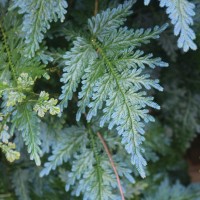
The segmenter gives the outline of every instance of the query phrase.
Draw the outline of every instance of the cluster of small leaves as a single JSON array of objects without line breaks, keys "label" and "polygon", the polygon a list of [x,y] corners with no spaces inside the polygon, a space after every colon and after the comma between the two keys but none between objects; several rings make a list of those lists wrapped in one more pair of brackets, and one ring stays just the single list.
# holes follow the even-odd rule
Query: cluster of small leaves
[{"label": "cluster of small leaves", "polygon": [[6,158],[9,162],[14,162],[14,161],[19,159],[20,157],[20,153],[15,150],[16,146],[15,144],[10,142],[6,143],[1,143],[0,141],[0,147],[3,152],[4,154],[5,152]]},{"label": "cluster of small leaves", "polygon": [[14,162],[14,161],[19,159],[20,158],[20,154],[17,150],[16,152],[16,147],[15,143],[9,142],[9,140],[11,136],[8,132],[9,128],[7,124],[9,121],[9,115],[5,116],[1,115],[3,116],[0,116],[0,148],[5,155],[7,160],[10,162]]},{"label": "cluster of small leaves", "polygon": [[[58,100],[52,99],[54,98],[42,100],[42,94],[45,94],[47,98],[49,98],[47,93],[41,92],[39,99],[35,100],[38,96],[33,90],[34,85],[36,80],[42,76],[46,77],[45,76],[46,73],[44,69],[45,66],[40,62],[40,57],[36,56],[31,59],[25,58],[22,52],[23,47],[22,42],[19,36],[20,21],[18,18],[16,13],[13,11],[5,14],[2,18],[0,25],[0,33],[1,39],[0,43],[2,56],[0,58],[0,81],[1,79],[0,88],[0,93],[3,97],[2,106],[2,112],[4,116],[9,116],[10,124],[12,127],[12,135],[17,135],[18,131],[22,132],[22,136],[25,143],[28,147],[28,151],[31,155],[31,160],[35,160],[37,165],[40,165],[41,150],[40,147],[40,121],[33,110],[34,106],[36,107],[42,104],[46,104],[43,112],[49,110],[52,115],[59,113],[59,109],[56,105]],[[4,138],[8,136],[7,132],[5,135],[5,128],[0,131],[1,137]]]},{"label": "cluster of small leaves", "polygon": [[122,141],[128,153],[132,155],[131,160],[132,164],[136,166],[142,177],[145,177],[144,168],[146,162],[142,155],[143,150],[140,146],[144,139],[143,121],[147,122],[154,121],[153,117],[148,114],[147,106],[154,108],[159,109],[159,106],[153,102],[153,97],[147,96],[146,90],[153,88],[162,91],[162,87],[159,85],[159,81],[151,79],[149,74],[145,74],[143,71],[146,65],[152,68],[156,66],[164,67],[168,65],[159,58],[153,58],[152,54],[144,55],[145,52],[135,49],[143,43],[149,43],[150,39],[154,39],[158,38],[160,33],[165,30],[166,26],[145,30],[141,29],[135,30],[128,30],[127,27],[119,28],[124,22],[127,16],[131,13],[130,9],[135,1],[127,1],[122,5],[120,5],[116,8],[104,11],[88,20],[88,28],[90,32],[90,39],[85,37],[78,37],[74,43],[74,47],[64,55],[66,65],[63,76],[61,80],[64,84],[60,98],[62,100],[61,107],[66,107],[68,100],[72,98],[73,93],[77,88],[80,80],[82,84],[82,88],[78,96],[79,100],[78,104],[79,108],[76,119],[80,121],[81,113],[85,113],[87,106],[89,110],[86,120],[90,121],[92,117],[97,115],[97,110],[103,107],[103,114],[100,121],[101,128],[107,122],[109,130],[115,126],[122,137]]},{"label": "cluster of small leaves", "polygon": [[34,109],[35,112],[37,112],[38,116],[43,117],[44,117],[45,113],[49,110],[49,111],[51,115],[55,115],[60,113],[60,108],[57,106],[56,105],[58,101],[57,100],[52,98],[50,100],[49,98],[49,94],[43,91],[42,91],[39,96],[39,98],[33,109]]},{"label": "cluster of small leaves", "polygon": [[18,104],[16,103],[21,103],[26,99],[26,95],[23,93],[30,90],[30,85],[31,87],[34,83],[33,79],[26,73],[22,73],[17,80],[17,86],[15,91],[14,88],[10,87],[6,88],[8,90],[7,95],[8,93],[7,99],[6,106],[14,106]]},{"label": "cluster of small leaves", "polygon": [[[12,87],[12,83],[4,92],[4,96],[5,108],[8,111],[7,116],[8,114],[10,109],[11,114],[13,112],[14,117],[12,119],[12,123],[16,125],[13,126],[19,127],[19,130],[23,130],[23,137],[25,141],[28,146],[28,152],[31,153],[31,159],[35,159],[37,164],[39,165],[40,161],[39,162],[38,151],[39,151],[38,147],[36,147],[39,142],[38,143],[37,134],[33,132],[35,131],[34,126],[38,125],[34,125],[34,121],[32,115],[32,113],[29,113],[27,107],[21,104],[22,102],[26,105],[26,104],[27,103],[23,102],[26,98],[25,92],[30,91],[30,87],[34,84],[33,78],[29,77],[27,73],[22,73],[17,80],[17,85],[16,87]],[[17,111],[12,111],[14,105],[17,109]],[[9,146],[13,149],[15,147],[13,146]],[[22,109],[24,109],[22,114]],[[17,113],[20,115],[15,115]]]},{"label": "cluster of small leaves", "polygon": [[[6,107],[11,108],[14,106],[17,108],[14,112],[12,110],[12,119],[13,127],[18,129],[18,130],[22,131],[22,135],[26,144],[27,146],[28,144],[28,151],[31,155],[31,159],[35,160],[37,165],[40,165],[40,161],[41,151],[39,146],[41,143],[39,137],[39,120],[33,111],[33,105],[27,101],[22,103],[22,102],[26,97],[24,94],[24,92],[30,91],[30,87],[34,84],[33,78],[29,77],[27,73],[22,73],[20,77],[17,80],[17,84],[16,91],[13,91],[13,88],[11,87],[11,91],[7,90],[10,88],[6,88],[6,90],[4,93],[4,102],[6,103]],[[41,112],[43,111],[43,113],[49,110],[50,114],[54,115],[59,113],[59,108],[55,105],[57,104],[57,100],[53,99],[48,100],[49,98],[48,93],[43,92],[42,91],[38,101],[37,102],[34,106],[34,110],[38,111],[41,117],[42,117]],[[3,135],[5,135],[5,127],[1,133]],[[43,103],[44,107],[44,109],[42,110],[43,107],[39,107],[42,103]],[[40,110],[39,110],[35,108],[40,108]],[[17,104],[20,103],[19,105]]]}]

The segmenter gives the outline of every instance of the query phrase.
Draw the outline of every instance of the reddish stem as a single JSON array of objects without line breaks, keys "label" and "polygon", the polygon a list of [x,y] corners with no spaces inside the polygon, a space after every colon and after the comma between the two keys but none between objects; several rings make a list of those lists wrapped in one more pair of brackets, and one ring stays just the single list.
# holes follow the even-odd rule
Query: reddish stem
[{"label": "reddish stem", "polygon": [[118,186],[122,200],[125,200],[123,191],[120,180],[118,173],[113,160],[111,154],[105,141],[102,135],[98,132],[97,133],[97,134],[99,138],[102,143],[107,154],[112,167],[115,174],[117,180]]},{"label": "reddish stem", "polygon": [[99,2],[99,1],[100,0],[95,0],[95,6],[94,11],[94,15],[95,17],[98,12]]}]

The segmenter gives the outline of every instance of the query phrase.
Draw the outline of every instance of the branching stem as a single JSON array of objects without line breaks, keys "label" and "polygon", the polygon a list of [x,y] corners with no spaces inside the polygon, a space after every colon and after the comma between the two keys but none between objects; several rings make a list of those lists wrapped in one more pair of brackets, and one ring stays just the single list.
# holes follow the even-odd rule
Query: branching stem
[{"label": "branching stem", "polygon": [[118,186],[122,200],[126,200],[125,199],[123,191],[120,180],[118,173],[113,160],[111,154],[105,141],[103,137],[100,133],[101,132],[97,132],[97,134],[101,142],[102,143],[107,154],[112,167],[115,174],[117,180]]}]

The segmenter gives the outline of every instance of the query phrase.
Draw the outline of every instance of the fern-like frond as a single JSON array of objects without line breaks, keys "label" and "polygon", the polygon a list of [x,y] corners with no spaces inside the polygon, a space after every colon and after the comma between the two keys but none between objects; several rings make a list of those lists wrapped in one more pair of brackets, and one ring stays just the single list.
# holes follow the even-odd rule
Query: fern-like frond
[{"label": "fern-like frond", "polygon": [[[153,54],[148,54],[144,55],[144,52],[139,50],[136,50],[133,54],[133,48],[128,48],[130,49],[123,50],[121,53],[120,57],[118,56],[113,57],[114,59],[114,61],[113,61],[117,67],[118,71],[122,71],[127,68],[134,68],[135,72],[137,71],[136,75],[137,74],[140,74],[145,67],[146,66],[147,66],[154,69],[157,66],[161,67],[165,67],[167,66],[165,62],[162,62],[161,58],[155,58],[154,59]],[[142,69],[137,70],[135,69],[140,68]]]},{"label": "fern-like frond", "polygon": [[[34,80],[37,77],[41,77],[45,72],[44,67],[45,69],[45,65],[42,65],[40,61],[40,56],[38,55],[31,59],[28,59],[24,57],[23,52],[24,47],[23,47],[21,38],[18,35],[20,31],[20,21],[18,18],[16,13],[12,14],[12,12],[9,12],[2,17],[2,18],[0,34],[1,39],[0,42],[0,52],[2,56],[0,58],[0,79],[4,82],[8,82],[10,86],[11,84],[12,86],[10,79],[17,79],[17,76],[20,76],[21,73],[27,73],[31,75]],[[33,66],[38,67],[36,71]]]},{"label": "fern-like frond", "polygon": [[[35,102],[35,98],[37,95],[32,91],[35,80],[45,74],[44,65],[42,65],[37,56],[31,59],[25,58],[21,53],[22,49],[21,40],[19,36],[19,21],[17,17],[15,11],[13,15],[9,12],[4,15],[0,24],[0,52],[2,55],[0,59],[0,97],[3,93],[3,100],[2,107],[4,110],[4,115],[12,115],[12,123],[13,127],[12,132],[15,128],[19,129],[15,133],[21,132],[25,143],[28,147],[28,151],[30,154],[31,161],[34,159],[37,165],[40,165],[40,158],[41,154],[40,145],[41,144],[39,135],[40,133],[39,122],[40,122],[38,118],[33,111],[33,105],[29,102]],[[48,101],[49,105],[48,106],[51,113],[54,114],[55,112],[53,105],[56,101],[52,99]],[[33,68],[37,65],[37,69]]]},{"label": "fern-like frond", "polygon": [[28,1],[24,0],[14,0],[11,9],[18,8],[19,8],[19,14],[24,14],[22,29],[24,33],[25,43],[27,44],[25,47],[25,55],[29,57],[33,57],[35,55],[35,51],[39,50],[39,45],[42,41],[44,37],[44,33],[50,28],[50,22],[55,21],[59,19],[63,22],[65,17],[66,11],[67,13],[66,9],[68,5],[66,1],[64,0],[60,0],[56,1],[52,0],[44,0],[46,1],[40,0],[37,1],[33,0]]},{"label": "fern-like frond", "polygon": [[[112,199],[115,200],[120,199],[119,195],[118,195],[111,189],[116,189],[116,180],[111,171],[106,171],[105,169],[107,166],[103,168],[101,166],[98,171],[97,166],[93,165],[91,168],[87,169],[89,168],[84,169],[83,173],[83,177],[78,178],[74,184],[72,192],[73,197],[74,196],[80,196],[82,193],[84,199],[89,200],[95,199],[102,200],[108,200]],[[60,176],[63,181],[67,183],[66,188],[67,192],[69,188],[68,189],[70,182],[72,185],[74,180],[77,175],[77,173],[76,172],[72,172],[60,171]],[[91,164],[91,160],[90,159],[88,164],[87,162],[87,166]],[[85,166],[86,163],[85,162],[81,164]],[[112,186],[109,185],[112,184]]]},{"label": "fern-like frond", "polygon": [[126,21],[126,17],[128,16],[132,13],[131,8],[135,2],[135,0],[128,0],[130,1],[125,1],[124,4],[119,5],[117,8],[111,9],[107,9],[107,10],[100,13],[88,20],[89,28],[90,32],[97,37],[101,37],[100,38],[110,32],[111,29],[115,29],[121,26]]},{"label": "fern-like frond", "polygon": [[105,73],[104,64],[102,61],[97,62],[90,66],[85,69],[86,72],[88,72],[84,74],[82,78],[82,90],[79,94],[79,98],[78,105],[79,109],[76,116],[77,121],[79,121],[82,113],[86,112],[85,111],[86,106],[89,104],[90,100],[91,96],[92,98],[93,89],[95,82],[95,81]]},{"label": "fern-like frond", "polygon": [[77,180],[80,181],[85,171],[90,171],[93,167],[94,158],[93,151],[92,151],[88,149],[82,149],[82,150],[81,154],[78,154],[74,155],[74,160],[72,166],[71,172],[68,173],[68,177],[69,177],[66,183],[66,188],[65,186],[66,191],[69,191],[70,187],[75,185]]},{"label": "fern-like frond", "polygon": [[114,199],[118,199],[119,197],[118,195],[113,193],[113,188],[114,190],[117,186],[116,179],[110,165],[109,161],[104,156],[100,156],[97,152],[91,151],[93,149],[81,149],[83,150],[79,154],[75,155],[73,163],[71,172],[67,173],[66,186],[66,191],[68,191],[71,187],[72,191],[72,195],[73,194],[79,197],[82,192],[84,199],[90,200],[94,199],[103,200]]},{"label": "fern-like frond", "polygon": [[[114,29],[112,32],[108,32],[102,39],[104,42],[104,46],[107,51],[109,50],[112,51],[117,51],[120,49],[126,49],[130,47],[134,48],[135,47],[141,46],[141,44],[147,44],[149,43],[151,39],[157,39],[159,38],[159,34],[164,31],[167,27],[168,25],[166,24],[161,27],[157,26],[156,26],[152,29],[150,28],[146,29],[146,30],[142,28],[140,29],[135,29],[137,30],[130,29],[130,30],[126,27],[118,29]],[[97,38],[100,39],[102,38]]]},{"label": "fern-like frond", "polygon": [[[160,7],[167,7],[166,13],[168,14],[172,24],[174,25],[174,34],[175,36],[179,36],[177,44],[179,48],[182,48],[184,52],[186,52],[190,49],[194,50],[198,49],[194,41],[196,37],[194,32],[190,26],[193,25],[193,18],[195,15],[195,4],[186,0],[159,0],[160,2]],[[150,3],[150,0],[144,0],[144,4],[147,5]]]},{"label": "fern-like frond", "polygon": [[45,163],[44,168],[41,172],[40,175],[42,177],[49,174],[51,170],[55,170],[57,166],[59,166],[63,164],[64,162],[68,162],[71,157],[78,151],[82,148],[81,147],[86,145],[87,143],[87,134],[85,134],[85,128],[83,127],[72,127],[64,130],[63,131],[64,134],[66,134],[62,136],[58,145],[57,144],[53,151],[53,155],[49,157],[48,161],[49,162]]},{"label": "fern-like frond", "polygon": [[169,17],[171,20],[171,22],[174,26],[174,33],[177,37],[179,35],[178,43],[178,47],[181,48],[183,48],[183,51],[187,52],[190,48],[196,51],[197,47],[193,40],[196,38],[194,31],[190,28],[190,25],[193,25],[193,21],[192,17],[195,15],[194,8],[195,8],[194,4],[186,0],[160,0],[160,6],[163,7],[167,7],[167,11],[166,11],[169,16]]},{"label": "fern-like frond", "polygon": [[61,105],[63,107],[67,107],[67,102],[72,98],[73,92],[75,92],[81,79],[84,74],[84,70],[90,65],[97,56],[97,55],[91,44],[85,39],[80,37],[78,37],[74,43],[74,46],[69,53],[68,51],[64,56],[66,66],[64,69],[64,73],[62,79],[61,77],[61,82],[63,82],[65,86],[62,86],[62,95],[60,96],[60,100],[62,100]]},{"label": "fern-like frond", "polygon": [[23,103],[25,104],[18,106],[16,111],[14,113],[12,123],[13,121],[13,126],[17,128],[22,134],[22,136],[26,145],[27,145],[28,151],[29,154],[30,152],[30,158],[31,160],[35,160],[36,165],[40,166],[39,165],[41,164],[40,157],[41,153],[40,144],[41,144],[39,136],[40,132],[39,125],[39,120],[35,113],[34,113],[31,105],[27,103],[28,104]]},{"label": "fern-like frond", "polygon": [[40,125],[42,134],[40,136],[41,142],[42,154],[49,153],[51,149],[52,146],[56,145],[57,142],[59,138],[59,134],[60,134],[59,130],[54,130],[56,129],[51,126],[51,125],[44,123],[41,122]]},{"label": "fern-like frond", "polygon": [[[166,66],[168,65],[159,58],[153,58],[152,54],[145,55],[144,52],[134,49],[144,43],[148,43],[150,39],[154,39],[158,38],[160,33],[166,28],[166,24],[162,28],[156,27],[152,29],[127,30],[127,28],[119,28],[127,15],[132,13],[126,10],[131,8],[133,1],[128,1],[121,5],[115,9],[109,9],[97,15],[88,21],[88,26],[91,33],[91,40],[80,38],[77,39],[71,51],[66,53],[66,66],[64,69],[64,74],[61,80],[64,84],[62,93],[60,97],[65,105],[67,105],[67,100],[72,98],[73,91],[75,91],[82,77],[82,89],[79,93],[79,103],[78,101],[79,110],[77,114],[77,120],[80,119],[81,113],[85,113],[86,105],[89,109],[86,120],[90,121],[92,117],[97,115],[97,110],[103,108],[103,113],[99,124],[102,126],[106,123],[108,123],[109,130],[115,126],[122,137],[122,141],[128,153],[132,155],[131,162],[136,166],[142,177],[146,176],[145,175],[143,167],[147,164],[142,155],[143,150],[140,145],[144,139],[143,134],[144,122],[153,121],[153,117],[148,114],[147,106],[158,109],[160,107],[154,102],[152,97],[148,97],[146,92],[141,90],[154,88],[162,91],[162,87],[159,84],[158,80],[151,80],[150,75],[142,73],[146,65],[152,68],[156,66]],[[119,20],[119,23],[113,24],[112,18]],[[116,13],[117,17],[113,17],[111,13]],[[80,41],[84,41],[84,45],[80,45]],[[107,27],[111,18],[109,29]],[[89,47],[90,51],[85,48],[82,47]]]},{"label": "fern-like frond", "polygon": [[116,194],[112,192],[112,184],[115,188],[116,186],[116,182],[115,178],[113,174],[110,170],[108,171],[102,166],[95,166],[89,171],[85,172],[83,179],[81,180],[77,190],[83,192],[84,194],[84,199],[89,200],[95,199],[100,200],[120,199],[118,198],[120,197]]},{"label": "fern-like frond", "polygon": [[[43,176],[49,174],[49,172],[59,166],[64,162],[68,162],[71,166],[71,170],[67,171],[62,168],[60,170],[60,176],[61,180],[65,182],[66,186],[65,187],[66,191],[71,191],[71,194],[77,196],[83,195],[83,199],[91,200],[95,199],[102,200],[119,199],[119,193],[114,192],[118,186],[115,175],[108,158],[104,152],[103,145],[99,143],[97,135],[94,134],[95,127],[91,126],[89,123],[87,128],[81,127],[75,127],[75,126],[67,128],[62,131],[62,136],[56,147],[53,152],[53,155],[49,157],[48,162],[44,166],[44,168],[39,175]],[[122,179],[128,183],[133,183],[132,171],[130,168],[130,164],[125,163],[121,164],[122,157],[116,153],[114,158],[119,175]],[[108,138],[112,139],[112,137],[108,136]]]}]

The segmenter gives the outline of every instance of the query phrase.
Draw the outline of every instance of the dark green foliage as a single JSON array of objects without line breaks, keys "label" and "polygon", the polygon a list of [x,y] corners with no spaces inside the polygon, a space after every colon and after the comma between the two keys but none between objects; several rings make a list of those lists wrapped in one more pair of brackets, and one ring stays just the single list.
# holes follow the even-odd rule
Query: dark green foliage
[{"label": "dark green foliage", "polygon": [[[191,184],[188,178],[187,163],[184,157],[192,142],[200,131],[200,86],[199,82],[200,68],[199,50],[191,52],[200,46],[200,5],[199,1],[178,0],[142,1],[129,0],[125,1],[109,0],[100,1],[96,0],[29,0],[0,0],[0,166],[0,200],[61,200],[95,200],[115,200],[122,199],[122,192],[126,199],[135,200],[141,199],[146,200],[199,200],[200,184]],[[158,7],[160,1],[160,7],[167,7],[167,14]],[[184,54],[178,48],[189,52]]]}]

